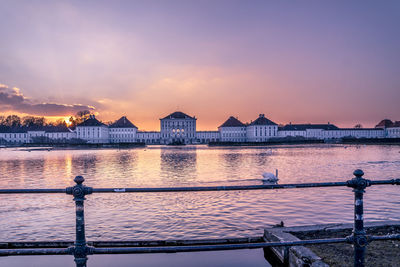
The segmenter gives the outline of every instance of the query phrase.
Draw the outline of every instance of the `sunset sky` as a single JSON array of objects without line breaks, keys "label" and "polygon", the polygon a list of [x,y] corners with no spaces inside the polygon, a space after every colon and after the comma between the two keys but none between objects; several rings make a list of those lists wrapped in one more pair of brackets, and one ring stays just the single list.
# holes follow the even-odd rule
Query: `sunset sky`
[{"label": "sunset sky", "polygon": [[360,123],[369,128],[384,118],[400,121],[400,1],[262,1],[187,1],[12,1],[0,0],[0,114],[11,114],[65,117],[83,109],[91,109],[102,121],[113,121],[125,114],[141,130],[159,130],[159,119],[176,110],[196,116],[199,130],[214,130],[232,114],[244,122],[254,120],[260,112],[277,123],[334,123],[345,128]]}]

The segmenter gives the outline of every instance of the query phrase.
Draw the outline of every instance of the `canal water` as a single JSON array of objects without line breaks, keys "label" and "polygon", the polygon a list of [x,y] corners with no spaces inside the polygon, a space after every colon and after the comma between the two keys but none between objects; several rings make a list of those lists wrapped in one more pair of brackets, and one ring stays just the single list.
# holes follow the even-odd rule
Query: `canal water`
[{"label": "canal water", "polygon": [[[293,146],[234,148],[210,148],[206,146],[192,146],[174,147],[156,146],[125,150],[110,149],[88,150],[64,150],[40,151],[17,148],[0,149],[0,188],[63,188],[74,185],[73,178],[77,175],[84,176],[86,185],[93,187],[161,187],[184,186],[245,185],[261,184],[262,173],[279,171],[279,183],[328,182],[345,181],[352,178],[352,172],[360,167],[365,173],[365,178],[377,180],[400,178],[400,146],[299,145]],[[115,194],[95,194],[87,196],[85,203],[85,217],[88,240],[176,239],[238,237],[262,235],[263,229],[283,221],[286,226],[326,223],[353,222],[353,194],[350,188],[313,188],[301,189],[213,192]],[[0,195],[0,241],[74,240],[74,204],[71,196],[60,194],[42,195]],[[376,186],[367,189],[365,196],[365,221],[400,220],[400,195],[398,186]]]}]

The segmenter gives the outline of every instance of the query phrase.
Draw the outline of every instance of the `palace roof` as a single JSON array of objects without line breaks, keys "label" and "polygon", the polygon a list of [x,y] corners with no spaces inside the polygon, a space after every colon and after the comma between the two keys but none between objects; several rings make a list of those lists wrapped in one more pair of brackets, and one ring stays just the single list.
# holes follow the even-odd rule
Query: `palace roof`
[{"label": "palace roof", "polygon": [[81,123],[76,126],[88,127],[101,126],[106,126],[106,125],[97,120],[94,115],[90,115],[89,119],[88,119]]},{"label": "palace roof", "polygon": [[169,119],[195,119],[195,118],[188,115],[182,112],[178,111],[174,112],[163,118],[160,120]]},{"label": "palace roof", "polygon": [[358,131],[367,130],[371,131],[372,130],[376,131],[380,131],[384,129],[378,128],[339,128],[339,130],[349,130],[353,131],[354,130]]},{"label": "palace roof", "polygon": [[246,125],[241,122],[236,118],[232,116],[230,116],[223,124],[218,127],[245,127]]},{"label": "palace roof", "polygon": [[265,118],[264,114],[260,114],[259,117],[253,122],[249,124],[252,125],[277,125],[277,124],[270,120],[266,118]]},{"label": "palace roof", "polygon": [[60,126],[46,126],[42,128],[45,132],[71,132],[71,131],[68,127],[63,125],[58,125]]},{"label": "palace roof", "polygon": [[394,123],[390,120],[389,119],[385,119],[381,121],[374,127],[377,128],[382,128],[393,127]]},{"label": "palace roof", "polygon": [[109,126],[111,128],[137,128],[133,123],[128,120],[126,116],[124,116]]},{"label": "palace roof", "polygon": [[288,124],[283,127],[279,129],[285,131],[304,131],[308,129],[313,129],[332,130],[338,130],[340,129],[336,126],[332,124]]}]

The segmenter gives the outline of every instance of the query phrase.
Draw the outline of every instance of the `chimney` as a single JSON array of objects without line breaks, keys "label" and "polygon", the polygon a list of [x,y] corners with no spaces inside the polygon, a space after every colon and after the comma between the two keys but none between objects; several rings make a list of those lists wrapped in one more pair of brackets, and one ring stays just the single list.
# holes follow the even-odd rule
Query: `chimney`
[{"label": "chimney", "polygon": [[259,114],[259,117],[262,118],[266,115],[263,114]]}]

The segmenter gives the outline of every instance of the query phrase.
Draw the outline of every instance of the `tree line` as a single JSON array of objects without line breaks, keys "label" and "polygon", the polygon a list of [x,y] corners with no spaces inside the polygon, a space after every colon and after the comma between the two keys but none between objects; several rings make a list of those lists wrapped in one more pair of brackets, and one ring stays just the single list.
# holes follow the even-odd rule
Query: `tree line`
[{"label": "tree line", "polygon": [[45,117],[31,116],[27,116],[21,117],[17,115],[10,115],[6,116],[0,115],[0,126],[5,126],[14,128],[19,127],[31,127],[54,126],[60,126],[69,127],[73,129],[80,123],[89,118],[91,112],[87,110],[77,112],[74,116],[70,116],[68,126],[64,119],[59,119],[53,122],[48,122]]}]

